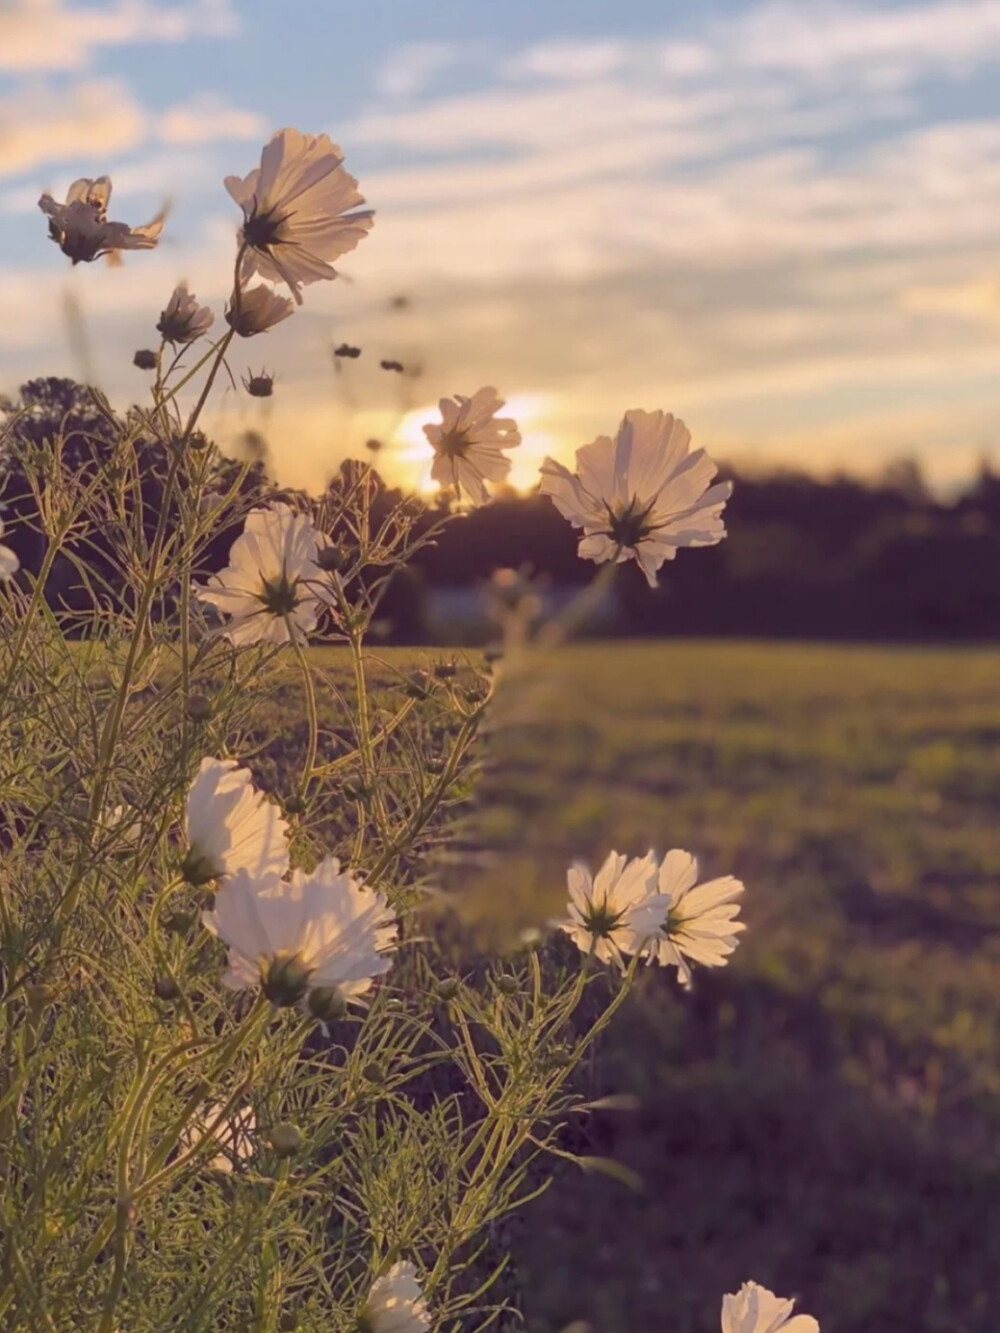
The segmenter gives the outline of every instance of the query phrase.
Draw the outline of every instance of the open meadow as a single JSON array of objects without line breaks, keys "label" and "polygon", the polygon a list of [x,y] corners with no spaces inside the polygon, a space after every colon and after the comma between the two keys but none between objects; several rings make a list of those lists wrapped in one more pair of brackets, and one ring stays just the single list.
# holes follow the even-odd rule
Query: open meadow
[{"label": "open meadow", "polygon": [[[529,724],[494,739],[472,811],[460,826],[462,847],[496,854],[447,871],[466,916],[508,936],[564,910],[566,864],[576,856],[598,862],[612,846],[631,854],[678,845],[696,850],[706,877],[730,870],[744,880],[747,930],[728,968],[698,971],[689,995],[661,968],[644,975],[589,1071],[596,1092],[635,1095],[637,1109],[598,1113],[572,1144],[576,1151],[613,1156],[641,1177],[641,1190],[565,1165],[556,1188],[526,1209],[498,1240],[510,1246],[531,1329],[546,1333],[582,1319],[600,1332],[691,1333],[710,1327],[714,1295],[752,1272],[773,1289],[798,1293],[827,1333],[988,1333],[1000,1301],[1000,888],[1000,661],[993,650],[933,650],[721,642],[583,644],[563,651],[552,689]],[[385,677],[447,656],[431,650],[387,650]],[[271,770],[276,785],[297,736],[287,731]],[[326,726],[337,727],[337,705],[320,700]],[[314,655],[336,671],[340,653],[322,648]]]}]

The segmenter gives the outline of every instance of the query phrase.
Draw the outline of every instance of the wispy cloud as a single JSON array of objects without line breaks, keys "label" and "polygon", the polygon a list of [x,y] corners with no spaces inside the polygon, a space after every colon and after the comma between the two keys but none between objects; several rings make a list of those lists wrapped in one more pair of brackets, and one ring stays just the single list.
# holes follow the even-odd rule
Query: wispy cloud
[{"label": "wispy cloud", "polygon": [[232,0],[189,0],[185,4],[160,5],[151,0],[120,0],[108,5],[80,7],[63,0],[15,0],[0,7],[0,71],[17,73],[85,69],[96,52],[104,48],[136,44],[177,43],[196,37],[222,37],[234,35],[239,24]]},{"label": "wispy cloud", "polygon": [[256,139],[264,135],[267,125],[266,119],[259,113],[233,105],[219,93],[207,93],[194,98],[187,102],[168,108],[157,120],[157,134],[164,142],[171,145],[186,145],[201,144],[230,139]]},{"label": "wispy cloud", "polygon": [[89,79],[61,91],[34,88],[0,99],[0,177],[20,174],[43,163],[61,161],[76,157],[91,161],[130,150],[144,140],[147,130],[147,116],[124,81],[108,79]]}]

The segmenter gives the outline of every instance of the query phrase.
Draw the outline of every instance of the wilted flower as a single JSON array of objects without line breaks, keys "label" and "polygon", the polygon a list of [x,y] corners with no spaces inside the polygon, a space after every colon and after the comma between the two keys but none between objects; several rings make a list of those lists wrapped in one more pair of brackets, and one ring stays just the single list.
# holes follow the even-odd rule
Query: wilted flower
[{"label": "wilted flower", "polygon": [[262,370],[256,374],[249,372],[242,380],[244,387],[251,396],[262,398],[270,397],[273,393],[274,375]]},{"label": "wilted flower", "polygon": [[819,1333],[819,1324],[815,1318],[805,1315],[792,1315],[794,1300],[777,1297],[767,1289],[751,1281],[744,1284],[738,1294],[724,1296],[721,1315],[722,1333]]},{"label": "wilted flower", "polygon": [[611,852],[594,879],[586,865],[577,862],[567,871],[570,897],[568,918],[557,923],[585,953],[591,953],[601,961],[615,963],[624,971],[624,954],[637,955],[651,948],[661,936],[660,926],[666,915],[667,901],[657,890],[658,864],[653,853],[630,861],[623,853]]},{"label": "wilted flower", "polygon": [[325,575],[318,562],[319,551],[329,540],[317,531],[309,515],[297,513],[282,501],[250,512],[242,533],[230,549],[230,564],[194,594],[231,618],[225,634],[234,645],[243,646],[259,642],[288,643],[291,633],[303,638],[315,628],[322,609],[334,599],[329,573]]},{"label": "wilted flower", "polygon": [[343,169],[343,151],[325,135],[306,135],[291,127],[276,132],[262,152],[261,165],[244,177],[226,176],[225,187],[244,213],[244,223],[239,236],[245,248],[240,277],[246,279],[256,273],[269,280],[286,282],[298,305],[302,302],[301,285],[338,276],[330,262],[355,248],[372,226],[373,215],[370,210],[349,212],[365,201],[357,189],[357,181]]},{"label": "wilted flower", "polygon": [[745,924],[735,919],[741,907],[737,901],[745,886],[731,875],[697,886],[698,866],[696,859],[688,852],[675,849],[667,854],[659,870],[658,889],[667,904],[666,920],[662,924],[663,938],[657,938],[653,954],[660,965],[676,965],[682,985],[690,985],[691,971],[687,958],[707,966],[723,966],[737,944],[737,935],[745,929]]},{"label": "wilted flower", "polygon": [[515,420],[495,417],[504,404],[492,387],[486,387],[478,391],[471,399],[458,395],[453,399],[440,399],[442,424],[425,425],[423,429],[436,454],[430,476],[441,485],[454,487],[460,493],[463,487],[475,503],[485,503],[489,497],[484,481],[502,481],[510,471],[511,464],[501,451],[515,447],[522,441]]},{"label": "wilted flower", "polygon": [[247,1107],[231,1112],[228,1117],[223,1117],[224,1103],[212,1102],[183,1130],[180,1139],[181,1148],[185,1152],[192,1150],[207,1138],[221,1150],[206,1163],[209,1168],[228,1174],[232,1172],[237,1165],[253,1156],[254,1148],[252,1137],[256,1130],[255,1116],[252,1107]]},{"label": "wilted flower", "polygon": [[149,223],[131,229],[127,224],[107,221],[107,208],[112,190],[111,181],[106,175],[94,180],[82,178],[70,185],[65,204],[58,203],[47,193],[43,193],[38,201],[40,209],[48,216],[50,237],[73,262],[90,262],[102,255],[124,250],[148,250],[156,247],[168,211],[165,205]]},{"label": "wilted flower", "polygon": [[431,1325],[430,1315],[414,1265],[406,1260],[394,1264],[384,1276],[377,1278],[373,1284],[361,1318],[361,1328],[367,1333],[424,1333]]},{"label": "wilted flower", "polygon": [[[10,580],[20,567],[18,556],[9,548],[0,543],[0,581]],[[0,537],[2,537],[4,529],[3,519],[0,519]]]},{"label": "wilted flower", "polygon": [[175,345],[179,344],[186,345],[192,343],[205,334],[214,320],[214,313],[207,307],[200,306],[195,298],[188,290],[186,282],[181,282],[176,287],[160,317],[156,327],[165,341]]},{"label": "wilted flower", "polygon": [[185,810],[185,826],[188,848],[183,872],[190,883],[199,885],[244,869],[256,876],[281,875],[288,870],[287,827],[279,808],[253,787],[250,770],[238,767],[236,760],[205,757],[188,791]]},{"label": "wilted flower", "polygon": [[279,296],[270,288],[263,284],[258,284],[252,288],[241,290],[237,298],[226,308],[225,319],[230,326],[240,337],[250,337],[267,331],[294,313],[294,304],[287,298]]},{"label": "wilted flower", "polygon": [[235,990],[261,985],[275,1005],[292,1005],[304,1000],[311,989],[336,987],[347,1000],[358,997],[370,989],[373,979],[389,970],[391,961],[383,955],[396,944],[397,923],[384,895],[361,884],[333,858],[326,858],[310,875],[296,869],[287,883],[276,876],[259,877],[242,871],[225,881],[217,894],[213,911],[203,913],[203,924],[229,946],[228,969],[222,982]]},{"label": "wilted flower", "polygon": [[681,547],[715,545],[726,535],[720,514],[733,489],[730,481],[708,487],[718,468],[701,449],[689,454],[690,434],[683,422],[666,413],[634,410],[626,413],[615,440],[603,436],[576,452],[577,474],[548,457],[541,467],[541,491],[550,497],[561,514],[585,533],[579,544],[579,557],[597,562],[637,560],[651,586],[656,586],[656,570]]}]

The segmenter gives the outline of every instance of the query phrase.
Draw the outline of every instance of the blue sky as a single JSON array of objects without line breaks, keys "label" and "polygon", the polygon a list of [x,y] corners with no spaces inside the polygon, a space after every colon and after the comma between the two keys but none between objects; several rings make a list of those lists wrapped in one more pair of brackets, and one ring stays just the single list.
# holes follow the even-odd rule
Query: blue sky
[{"label": "blue sky", "polygon": [[[180,277],[221,310],[238,217],[220,177],[250,170],[271,130],[286,124],[333,135],[378,215],[373,233],[343,264],[344,281],[310,287],[304,309],[277,330],[238,349],[234,371],[265,364],[279,373],[279,392],[265,410],[230,391],[214,423],[224,439],[251,424],[265,429],[280,479],[314,486],[370,434],[395,438],[385,466],[418,485],[426,472],[420,429],[438,396],[494,384],[507,396],[526,436],[514,478],[528,485],[545,451],[565,457],[637,406],[683,414],[699,443],[737,462],[873,472],[900,454],[919,454],[932,478],[945,487],[968,475],[980,456],[1000,454],[1000,0],[765,0],[685,5],[648,0],[368,1],[362,5],[221,0],[5,0],[0,12],[0,387],[10,389],[29,375],[79,370],[65,320],[67,296],[82,311],[96,376],[117,401],[142,397],[144,383],[129,362]],[[161,248],[112,272],[100,264],[73,270],[46,237],[37,194],[106,171],[116,184],[111,216],[140,223],[168,196],[175,204]],[[335,376],[329,348],[343,338],[365,346],[365,357]],[[404,381],[378,370],[383,354],[422,370]],[[411,298],[406,312],[389,309],[396,293]]]}]

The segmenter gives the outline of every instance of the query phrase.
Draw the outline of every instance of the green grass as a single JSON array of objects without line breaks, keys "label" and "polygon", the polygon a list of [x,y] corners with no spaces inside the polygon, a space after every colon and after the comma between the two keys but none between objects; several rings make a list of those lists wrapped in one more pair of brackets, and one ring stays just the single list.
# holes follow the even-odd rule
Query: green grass
[{"label": "green grass", "polygon": [[639,1111],[601,1114],[581,1134],[577,1147],[614,1155],[642,1175],[642,1193],[564,1168],[551,1192],[524,1212],[513,1233],[514,1259],[530,1330],[545,1333],[583,1319],[601,1333],[718,1330],[721,1295],[750,1277],[800,1299],[827,1333],[995,1333],[1000,1279],[1000,653],[716,643],[586,645],[564,652],[552,694],[539,699],[534,723],[495,739],[495,759],[465,838],[497,855],[492,868],[453,875],[469,915],[512,930],[562,911],[567,861],[681,845],[697,853],[706,877],[732,871],[745,881],[747,934],[728,968],[697,973],[693,994],[682,994],[669,974],[647,974],[592,1070],[597,1089],[638,1095]]}]

